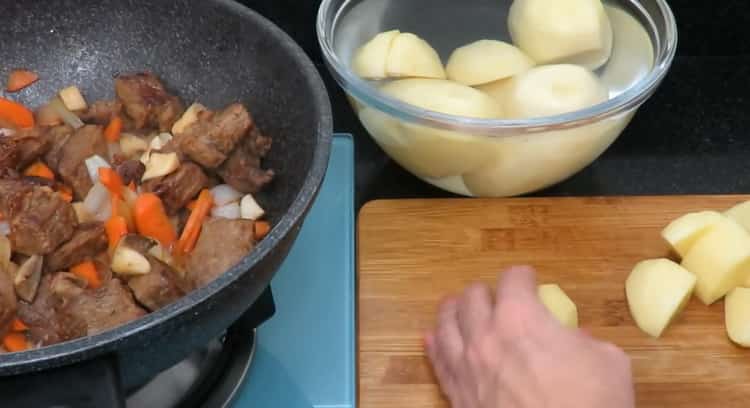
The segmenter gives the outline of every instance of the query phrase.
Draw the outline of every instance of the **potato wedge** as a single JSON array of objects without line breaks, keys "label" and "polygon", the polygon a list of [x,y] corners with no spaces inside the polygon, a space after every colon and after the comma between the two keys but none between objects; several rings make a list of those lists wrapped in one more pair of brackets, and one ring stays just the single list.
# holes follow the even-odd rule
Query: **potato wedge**
[{"label": "potato wedge", "polygon": [[610,57],[612,46],[612,28],[601,0],[515,0],[511,6],[508,17],[508,27],[514,43],[539,64],[543,64],[578,61],[593,69],[603,64]]},{"label": "potato wedge", "polygon": [[578,319],[577,308],[575,304],[557,284],[546,284],[538,286],[538,295],[541,301],[554,317],[564,326],[570,328],[578,328]]},{"label": "potato wedge", "polygon": [[446,75],[442,62],[438,54],[426,41],[411,33],[400,33],[392,42],[390,51],[386,63],[386,72],[388,77],[409,77],[424,78],[445,79]]},{"label": "potato wedge", "polygon": [[480,40],[461,47],[453,51],[446,65],[446,72],[448,79],[470,86],[485,84],[510,77],[526,71],[535,65],[534,61],[516,47],[505,42],[493,40]]},{"label": "potato wedge", "polygon": [[657,339],[687,304],[696,285],[696,276],[678,264],[668,259],[652,259],[640,262],[634,268],[625,282],[626,295],[630,312],[638,327],[646,333]]},{"label": "potato wedge", "polygon": [[376,80],[387,78],[386,65],[391,48],[394,40],[400,33],[399,29],[384,32],[379,33],[357,50],[352,61],[352,69],[354,73],[363,78]]},{"label": "potato wedge", "polygon": [[736,221],[747,230],[750,231],[750,201],[746,201],[738,204],[724,212],[724,215]]},{"label": "potato wedge", "polygon": [[750,347],[750,288],[738,287],[726,295],[724,308],[725,310],[725,327],[729,338],[735,343],[743,347]]}]

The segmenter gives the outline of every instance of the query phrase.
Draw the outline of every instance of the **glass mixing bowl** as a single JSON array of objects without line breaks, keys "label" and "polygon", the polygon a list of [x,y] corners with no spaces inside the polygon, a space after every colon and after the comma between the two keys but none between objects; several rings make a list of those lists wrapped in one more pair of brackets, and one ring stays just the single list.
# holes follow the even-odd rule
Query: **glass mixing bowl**
[{"label": "glass mixing bowl", "polygon": [[492,39],[511,42],[506,20],[512,0],[323,0],[318,14],[317,34],[329,70],[346,93],[362,124],[382,149],[404,168],[425,181],[453,193],[469,196],[488,197],[515,196],[535,191],[555,184],[578,172],[596,159],[616,140],[641,105],[652,95],[668,72],[676,51],[677,31],[674,17],[665,0],[620,0],[603,2],[613,29],[613,53],[607,63],[595,72],[609,90],[609,100],[596,105],[565,114],[527,119],[485,119],[457,116],[423,109],[388,96],[379,90],[380,83],[361,79],[350,68],[351,59],[357,49],[378,33],[395,29],[416,34],[435,48],[444,64],[455,48],[482,39]]}]

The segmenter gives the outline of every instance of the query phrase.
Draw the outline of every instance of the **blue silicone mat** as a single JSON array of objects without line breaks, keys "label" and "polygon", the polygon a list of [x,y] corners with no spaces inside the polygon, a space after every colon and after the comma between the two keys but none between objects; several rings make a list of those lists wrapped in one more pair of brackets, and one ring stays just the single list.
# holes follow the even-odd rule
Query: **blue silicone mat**
[{"label": "blue silicone mat", "polygon": [[355,306],[354,177],[354,155],[352,135],[335,135],[328,170],[319,195],[311,210],[289,255],[271,283],[277,309],[276,315],[258,329],[258,340],[252,365],[232,407],[237,408],[273,408],[354,408],[356,403]]}]

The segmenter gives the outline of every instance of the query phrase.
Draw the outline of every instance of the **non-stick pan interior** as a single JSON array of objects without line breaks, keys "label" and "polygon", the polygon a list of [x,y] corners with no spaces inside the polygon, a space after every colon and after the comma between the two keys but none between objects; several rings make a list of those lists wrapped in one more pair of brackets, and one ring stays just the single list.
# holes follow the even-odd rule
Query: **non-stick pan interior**
[{"label": "non-stick pan interior", "polygon": [[0,77],[4,78],[8,70],[18,67],[30,68],[40,74],[41,81],[13,97],[33,106],[41,104],[61,88],[74,84],[80,87],[89,101],[113,97],[113,76],[122,72],[149,70],[155,72],[187,103],[198,101],[215,109],[238,100],[247,105],[263,131],[273,137],[274,145],[266,164],[279,174],[276,184],[259,198],[275,221],[284,214],[301,188],[311,162],[316,141],[315,133],[320,126],[320,106],[315,106],[303,68],[293,62],[273,37],[245,20],[235,11],[240,8],[221,1],[61,0],[27,1],[1,0],[0,5]]}]

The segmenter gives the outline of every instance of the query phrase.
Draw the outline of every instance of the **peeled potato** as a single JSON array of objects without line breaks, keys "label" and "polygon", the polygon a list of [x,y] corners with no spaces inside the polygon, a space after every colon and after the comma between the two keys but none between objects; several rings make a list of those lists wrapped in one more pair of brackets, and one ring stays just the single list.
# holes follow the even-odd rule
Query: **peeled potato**
[{"label": "peeled potato", "polygon": [[685,257],[694,244],[703,236],[717,223],[725,218],[720,213],[713,211],[703,211],[687,214],[671,222],[660,234],[681,257]]},{"label": "peeled potato", "polygon": [[750,234],[732,219],[726,217],[716,223],[705,235],[698,239],[682,260],[682,266],[697,276],[696,294],[705,304],[710,305],[736,287],[740,286],[750,275]]},{"label": "peeled potato", "polygon": [[390,31],[384,32],[378,34],[360,48],[356,53],[352,61],[352,69],[358,76],[368,79],[382,79],[387,77],[386,68],[386,63],[394,40],[400,33],[399,29]]},{"label": "peeled potato", "polygon": [[464,174],[464,182],[473,195],[484,197],[503,197],[514,196],[538,190],[563,180],[582,169],[607,149],[631,120],[633,113],[576,128],[498,138],[495,144],[496,151],[491,160],[484,165],[471,172]]},{"label": "peeled potato", "polygon": [[386,84],[380,90],[387,95],[422,108],[438,112],[460,116],[479,118],[499,118],[503,116],[503,111],[500,105],[492,98],[473,88],[447,80],[431,79],[403,79]]},{"label": "peeled potato", "polygon": [[538,286],[538,295],[541,301],[545,306],[562,325],[571,328],[578,328],[578,322],[577,309],[574,303],[557,284],[546,284]]},{"label": "peeled potato", "polygon": [[735,288],[725,297],[725,324],[727,333],[730,339],[735,343],[744,347],[750,347],[750,288]]},{"label": "peeled potato", "polygon": [[747,230],[750,231],[750,200],[739,204],[726,211],[724,214],[728,217],[731,218],[737,222]]},{"label": "peeled potato", "polygon": [[449,79],[471,86],[484,84],[510,77],[525,71],[534,66],[534,61],[513,45],[501,41],[489,40],[481,40],[456,49],[449,58],[445,69]]},{"label": "peeled potato", "polygon": [[446,79],[445,71],[438,53],[424,40],[413,34],[409,33],[401,33],[393,39],[386,63],[386,72],[389,77],[412,77],[423,78]]},{"label": "peeled potato", "polygon": [[[393,118],[388,118],[389,124],[384,126],[390,129],[399,128],[389,131],[407,145],[392,154],[401,165],[421,177],[440,178],[459,175],[480,167],[495,154],[495,141],[490,138],[479,135],[472,135],[456,131],[433,128],[413,123],[397,122],[395,127]],[[502,116],[502,109],[494,99],[470,87],[450,81],[433,79],[403,79],[384,85],[381,89],[385,94],[413,105],[433,111],[461,116],[481,118],[497,118]],[[392,142],[389,147],[383,147],[390,154],[395,149]],[[372,122],[373,113],[367,113],[365,121]],[[383,125],[369,127],[383,129]]]},{"label": "peeled potato", "polygon": [[482,92],[483,92],[497,101],[502,105],[506,103],[505,98],[508,92],[509,87],[513,82],[513,78],[504,78],[496,81],[476,86],[474,88]]},{"label": "peeled potato", "polygon": [[614,31],[614,40],[611,55],[606,66],[602,70],[600,77],[602,82],[615,94],[619,94],[629,89],[649,73],[654,65],[654,47],[648,32],[644,25],[640,23],[636,17],[619,7],[613,6],[604,6]]},{"label": "peeled potato", "polygon": [[609,57],[612,47],[612,28],[601,0],[515,0],[510,8],[508,19],[508,27],[514,43],[539,64],[543,64],[577,60],[592,69],[602,65]]},{"label": "peeled potato", "polygon": [[630,312],[639,328],[651,336],[658,338],[688,302],[696,284],[696,276],[669,259],[653,259],[640,262],[636,265],[627,279],[625,286],[627,299]]},{"label": "peeled potato", "polygon": [[531,118],[556,115],[571,112],[589,107],[608,100],[608,90],[591,71],[576,65],[563,64],[535,67],[511,79],[505,90],[503,107],[507,116],[511,118]]}]

